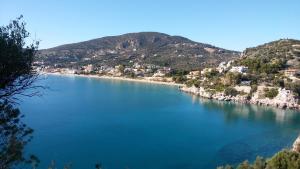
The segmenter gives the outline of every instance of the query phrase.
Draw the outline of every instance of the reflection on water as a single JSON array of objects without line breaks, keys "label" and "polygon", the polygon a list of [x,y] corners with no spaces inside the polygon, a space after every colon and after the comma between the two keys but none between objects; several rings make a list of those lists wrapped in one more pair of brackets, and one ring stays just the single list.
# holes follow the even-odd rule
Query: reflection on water
[{"label": "reflection on water", "polygon": [[[273,107],[261,106],[221,101],[206,99],[194,96],[193,97],[193,103],[199,103],[202,105],[212,113],[223,113],[225,122],[228,123],[235,123],[244,120],[251,122],[255,122],[257,126],[260,122],[264,125],[268,124],[272,127],[275,122],[274,128],[267,129],[247,136],[226,144],[219,148],[214,159],[210,164],[236,164],[246,160],[254,161],[256,156],[269,157],[284,148],[290,148],[290,147],[300,131],[300,111],[279,109]],[[208,168],[213,168],[218,167],[213,165],[209,165]]]},{"label": "reflection on water", "polygon": [[[285,146],[292,143],[291,142],[295,131],[293,131],[288,134],[280,131],[276,133],[276,132],[271,131],[268,131],[257,134],[254,134],[231,143],[226,145],[219,149],[216,156],[216,160],[218,161],[218,164],[234,164],[238,163],[247,159],[248,160],[252,161],[254,160],[256,156],[269,157],[271,152],[274,152],[272,154],[278,151],[278,147],[289,148]],[[266,138],[268,139],[263,139]]]},{"label": "reflection on water", "polygon": [[229,122],[237,120],[241,118],[258,121],[259,120],[266,122],[266,121],[275,122],[281,124],[285,124],[296,127],[296,128],[300,128],[300,112],[295,110],[288,110],[265,106],[259,106],[251,104],[246,104],[230,102],[213,100],[209,99],[202,98],[195,96],[193,96],[193,103],[199,102],[201,104],[212,111],[216,111],[220,110],[224,113],[224,117],[227,122]]}]

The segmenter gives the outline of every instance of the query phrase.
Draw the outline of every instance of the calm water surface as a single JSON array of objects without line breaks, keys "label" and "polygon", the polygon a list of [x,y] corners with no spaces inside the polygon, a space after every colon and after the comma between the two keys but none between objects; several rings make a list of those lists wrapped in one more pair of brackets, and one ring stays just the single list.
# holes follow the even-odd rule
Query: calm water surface
[{"label": "calm water surface", "polygon": [[105,80],[77,77],[48,76],[42,83],[52,88],[45,91],[43,97],[25,99],[21,104],[21,109],[26,115],[25,120],[35,131],[33,140],[27,147],[27,152],[36,154],[42,160],[39,168],[46,169],[53,159],[60,169],[65,164],[71,163],[73,169],[83,169],[94,168],[95,163],[101,162],[105,169],[205,169],[213,168],[223,164],[240,162],[246,159],[253,160],[257,155],[269,156],[283,148],[289,148],[300,131],[300,112],[287,111],[271,108],[221,102],[200,99],[178,91],[177,87],[110,80]]}]

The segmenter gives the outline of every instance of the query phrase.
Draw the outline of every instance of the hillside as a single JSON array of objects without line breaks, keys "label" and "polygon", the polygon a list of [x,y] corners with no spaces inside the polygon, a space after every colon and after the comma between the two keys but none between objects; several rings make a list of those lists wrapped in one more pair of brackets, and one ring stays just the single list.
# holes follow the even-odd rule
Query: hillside
[{"label": "hillside", "polygon": [[246,49],[240,58],[227,62],[222,62],[219,66],[215,67],[205,68],[199,76],[190,75],[186,83],[188,87],[182,90],[185,91],[209,98],[246,103],[250,103],[264,105],[269,105],[282,108],[287,108],[300,109],[300,103],[300,41],[291,39],[283,39],[255,47]]},{"label": "hillside", "polygon": [[[265,64],[271,64],[275,62],[276,60],[282,62],[282,68],[300,68],[300,42],[299,40],[289,39],[283,39],[279,40],[268,43],[255,47],[251,48],[247,48],[243,53],[242,55],[241,62],[242,64],[246,64],[246,61],[253,62],[245,66],[249,66],[249,68],[258,69]],[[259,65],[255,65],[259,67],[252,67],[254,66],[253,61],[255,63],[260,60],[261,64]]]},{"label": "hillside", "polygon": [[[247,49],[243,52],[241,57],[232,61],[225,66],[225,64],[217,66],[215,70],[219,71],[219,77],[225,81],[232,81],[233,75],[237,84],[243,81],[248,81],[252,84],[262,84],[272,86],[284,87],[286,83],[287,84],[292,81],[298,81],[299,74],[300,68],[300,41],[291,39],[282,39]],[[230,82],[226,85],[233,85]]]},{"label": "hillside", "polygon": [[43,60],[45,65],[59,65],[62,67],[75,67],[89,64],[98,65],[104,65],[113,66],[121,64],[126,65],[130,63],[137,62],[146,63],[170,67],[174,69],[187,70],[198,69],[201,67],[209,65],[215,65],[222,61],[227,61],[240,56],[239,52],[227,50],[206,44],[195,42],[183,37],[177,36],[171,36],[166,34],[153,32],[143,32],[139,33],[131,33],[118,36],[110,36],[78,43],[64,45],[39,51],[37,55],[39,60]]}]

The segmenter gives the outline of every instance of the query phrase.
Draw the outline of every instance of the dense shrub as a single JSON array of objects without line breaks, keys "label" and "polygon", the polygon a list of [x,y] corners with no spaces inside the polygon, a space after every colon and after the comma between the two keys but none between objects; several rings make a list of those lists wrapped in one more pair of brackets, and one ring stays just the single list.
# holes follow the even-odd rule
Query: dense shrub
[{"label": "dense shrub", "polygon": [[253,169],[265,169],[267,164],[266,160],[263,158],[258,156],[253,164]]},{"label": "dense shrub", "polygon": [[251,94],[252,94],[257,91],[257,85],[251,85],[250,95]]},{"label": "dense shrub", "polygon": [[285,84],[283,78],[278,77],[273,80],[273,84],[279,87],[284,88],[285,86]]},{"label": "dense shrub", "polygon": [[181,75],[179,76],[174,76],[172,77],[173,81],[175,81],[177,83],[185,83],[187,79],[186,78],[185,76]]},{"label": "dense shrub", "polygon": [[238,165],[237,169],[252,169],[251,164],[249,164],[249,162],[247,160]]},{"label": "dense shrub", "polygon": [[285,150],[278,153],[274,156],[271,159],[268,163],[266,169],[299,169],[300,167],[300,154],[298,153],[286,150]]},{"label": "dense shrub", "polygon": [[286,89],[293,91],[299,98],[300,94],[300,82],[290,82],[285,84]]},{"label": "dense shrub", "polygon": [[239,73],[228,72],[227,74],[226,72],[225,79],[225,85],[236,85],[240,83],[241,81],[242,75]]},{"label": "dense shrub", "polygon": [[[281,151],[276,154],[268,160],[265,159],[261,157],[257,157],[255,161],[251,164],[247,161],[245,161],[238,165],[237,169],[300,169],[300,155],[299,153],[287,150],[282,150],[284,151]],[[229,165],[224,166],[218,167],[216,168],[219,169],[232,169],[235,168]]]},{"label": "dense shrub", "polygon": [[224,90],[226,86],[222,85],[224,84],[218,83],[214,85],[213,88],[214,89],[218,92],[220,92],[224,91]]},{"label": "dense shrub", "polygon": [[264,91],[264,93],[265,91],[264,96],[269,98],[272,99],[278,95],[278,89],[277,88],[273,88],[269,89],[270,88],[265,88]]},{"label": "dense shrub", "polygon": [[229,87],[225,89],[224,94],[228,96],[235,96],[239,93],[236,89],[232,87]]},{"label": "dense shrub", "polygon": [[188,74],[190,72],[185,70],[180,70],[172,69],[170,73],[169,73],[165,75],[170,77],[173,76],[173,77],[178,76],[183,76]]},{"label": "dense shrub", "polygon": [[193,86],[198,87],[200,86],[200,84],[199,80],[195,79],[191,79],[193,80],[188,80],[186,83],[187,86],[189,87]]},{"label": "dense shrub", "polygon": [[271,74],[276,73],[283,68],[284,68],[286,61],[285,59],[275,59],[271,60],[272,57],[267,58],[263,57],[257,57],[253,58],[249,57],[241,61],[241,65],[247,66],[252,73],[262,73]]},{"label": "dense shrub", "polygon": [[216,69],[212,69],[212,70],[205,73],[204,76],[209,79],[213,78],[219,75],[219,73]]}]

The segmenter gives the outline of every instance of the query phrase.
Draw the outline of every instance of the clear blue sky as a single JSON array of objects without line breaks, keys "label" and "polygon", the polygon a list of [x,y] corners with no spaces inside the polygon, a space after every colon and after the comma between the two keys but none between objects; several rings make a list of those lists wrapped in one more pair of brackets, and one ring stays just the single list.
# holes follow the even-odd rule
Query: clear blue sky
[{"label": "clear blue sky", "polygon": [[131,32],[152,31],[167,33],[167,34],[184,36],[192,40],[211,44],[228,49],[243,50],[247,47],[255,46],[266,42],[283,38],[289,38],[300,39],[300,0],[147,0],[72,0],[0,0],[0,25],[4,25],[21,14],[23,14],[29,31],[41,41],[40,48],[48,48],[67,43],[77,42],[110,35],[117,35]]}]

